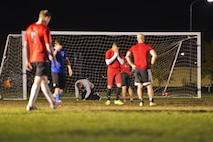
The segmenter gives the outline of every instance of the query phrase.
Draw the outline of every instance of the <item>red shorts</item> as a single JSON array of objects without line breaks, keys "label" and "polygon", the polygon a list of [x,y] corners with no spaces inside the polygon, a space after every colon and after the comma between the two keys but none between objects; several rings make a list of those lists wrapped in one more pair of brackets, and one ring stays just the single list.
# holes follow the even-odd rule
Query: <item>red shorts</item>
[{"label": "red shorts", "polygon": [[112,86],[117,84],[122,83],[121,73],[120,72],[110,71],[112,72],[107,72],[107,84],[108,86]]}]

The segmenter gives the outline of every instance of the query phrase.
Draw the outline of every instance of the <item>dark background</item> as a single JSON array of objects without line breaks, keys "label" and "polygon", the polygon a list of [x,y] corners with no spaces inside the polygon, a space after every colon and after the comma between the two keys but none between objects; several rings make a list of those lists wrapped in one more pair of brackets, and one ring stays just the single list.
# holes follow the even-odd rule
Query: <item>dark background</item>
[{"label": "dark background", "polygon": [[[155,1],[147,0],[116,0],[112,1],[108,0],[40,0],[27,0],[19,2],[6,1],[1,5],[0,14],[1,21],[0,24],[0,37],[1,45],[4,45],[6,35],[10,33],[21,33],[30,23],[37,21],[39,11],[42,9],[47,9],[51,11],[52,15],[52,19],[49,26],[52,30],[84,31],[125,31],[158,32],[160,31],[173,32],[177,31],[190,32],[190,4],[195,0],[153,0]],[[197,31],[201,32],[202,40],[209,41],[213,38],[213,3],[209,3],[205,0],[200,0],[193,4],[193,31]]]},{"label": "dark background", "polygon": [[[0,10],[0,16],[1,20],[0,25],[0,46],[1,60],[7,35],[16,33],[20,34],[22,30],[25,30],[28,25],[37,21],[39,11],[43,9],[48,9],[52,14],[52,19],[49,25],[52,31],[107,31],[114,32],[112,31],[141,32],[190,32],[190,5],[194,0],[153,0],[155,1],[147,0],[95,0],[48,0],[8,1],[10,0],[2,2]],[[193,6],[193,24],[192,31],[201,32],[202,41],[209,41],[213,40],[213,3],[209,3],[205,0],[196,1]]]}]

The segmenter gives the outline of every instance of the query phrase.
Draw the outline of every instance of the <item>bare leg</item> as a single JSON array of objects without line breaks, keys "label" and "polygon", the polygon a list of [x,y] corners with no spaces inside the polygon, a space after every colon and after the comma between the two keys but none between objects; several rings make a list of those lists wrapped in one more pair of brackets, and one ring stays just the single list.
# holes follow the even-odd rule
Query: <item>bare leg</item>
[{"label": "bare leg", "polygon": [[122,86],[122,97],[124,102],[126,102],[126,88],[127,90],[126,86]]},{"label": "bare leg", "polygon": [[41,77],[37,76],[35,76],[33,84],[31,88],[30,96],[27,107],[26,106],[26,110],[29,110],[33,108],[34,106],[35,108],[35,103],[40,89]]},{"label": "bare leg", "polygon": [[41,89],[43,93],[48,101],[51,107],[51,108],[55,108],[52,94],[50,90],[48,85],[48,81],[46,76],[44,76],[42,81],[41,84]]},{"label": "bare leg", "polygon": [[147,91],[149,98],[150,101],[152,101],[154,96],[154,93],[152,85],[151,84],[147,86]]},{"label": "bare leg", "polygon": [[143,86],[141,84],[137,86],[137,90],[138,98],[139,100],[143,100],[143,96],[142,92]]},{"label": "bare leg", "polygon": [[131,86],[129,86],[128,88],[129,98],[130,96],[130,101],[133,101],[133,91]]}]

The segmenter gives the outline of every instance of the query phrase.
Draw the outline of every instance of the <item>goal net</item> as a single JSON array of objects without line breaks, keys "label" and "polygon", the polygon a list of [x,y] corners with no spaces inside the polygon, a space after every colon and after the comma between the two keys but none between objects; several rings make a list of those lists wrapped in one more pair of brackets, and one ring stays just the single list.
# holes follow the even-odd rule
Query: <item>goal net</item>
[{"label": "goal net", "polygon": [[[155,97],[186,97],[201,98],[201,36],[199,32],[142,32],[145,36],[145,42],[153,47],[156,51],[158,55],[158,58],[155,64],[152,68],[153,84]],[[62,38],[68,56],[72,65],[73,73],[72,77],[67,76],[67,81],[65,93],[68,97],[74,97],[74,84],[78,79],[87,78],[94,83],[96,92],[99,92],[102,96],[106,96],[105,92],[107,84],[106,83],[107,80],[106,75],[107,67],[105,63],[105,53],[111,46],[113,41],[117,41],[124,56],[128,49],[137,42],[136,39],[136,35],[141,32],[83,32],[61,31],[52,31],[53,40],[58,37]],[[16,35],[8,35],[2,60],[0,73],[1,79],[1,94],[5,98],[15,98],[28,99],[30,88],[33,81],[33,75],[25,70],[25,57],[22,50],[23,35],[26,31],[22,31],[22,34]],[[137,97],[136,88],[134,85],[134,77],[132,74],[132,85],[134,92],[134,96]],[[49,76],[51,90],[53,89],[51,83],[51,76]],[[5,85],[8,77],[10,85]],[[147,96],[145,88],[144,90],[144,96]]]}]

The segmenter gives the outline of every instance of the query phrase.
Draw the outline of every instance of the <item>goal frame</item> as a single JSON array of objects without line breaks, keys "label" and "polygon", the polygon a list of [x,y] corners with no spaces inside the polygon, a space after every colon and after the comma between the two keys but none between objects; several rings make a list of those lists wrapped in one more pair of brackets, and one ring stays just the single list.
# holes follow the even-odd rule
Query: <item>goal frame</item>
[{"label": "goal frame", "polygon": [[[146,35],[161,36],[166,35],[164,36],[171,35],[181,35],[192,36],[196,36],[197,42],[197,96],[194,98],[201,98],[201,33],[199,32],[139,32],[141,31],[135,32],[109,32],[91,31],[51,31],[51,34],[54,35],[108,35],[112,36],[121,35],[136,35],[139,33],[143,33],[146,37]],[[22,68],[23,90],[23,98],[19,100],[28,100],[27,99],[27,91],[28,93],[27,86],[27,73],[25,65],[26,58],[25,53],[23,46],[25,41],[24,39],[25,31],[21,31],[21,34],[11,34],[9,35],[20,36],[22,37]],[[6,53],[6,51],[5,50],[2,59],[2,61],[0,71],[0,76],[1,74],[1,73],[4,61],[4,57]],[[5,48],[6,49],[7,47],[7,43],[6,41]],[[6,99],[8,98],[3,98]],[[20,99],[16,99],[18,100]]]}]

